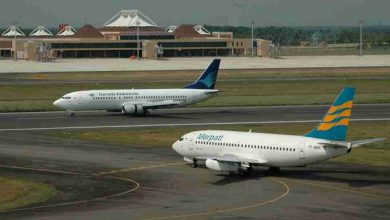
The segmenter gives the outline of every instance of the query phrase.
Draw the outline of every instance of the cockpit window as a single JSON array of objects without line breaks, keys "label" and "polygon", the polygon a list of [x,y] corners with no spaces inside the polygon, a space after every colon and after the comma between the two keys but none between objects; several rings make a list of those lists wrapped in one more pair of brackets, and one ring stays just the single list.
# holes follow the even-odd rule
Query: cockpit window
[{"label": "cockpit window", "polygon": [[61,97],[61,99],[70,99],[72,98],[68,96],[65,96]]},{"label": "cockpit window", "polygon": [[185,138],[181,137],[180,136],[179,141],[183,141],[184,139]]}]

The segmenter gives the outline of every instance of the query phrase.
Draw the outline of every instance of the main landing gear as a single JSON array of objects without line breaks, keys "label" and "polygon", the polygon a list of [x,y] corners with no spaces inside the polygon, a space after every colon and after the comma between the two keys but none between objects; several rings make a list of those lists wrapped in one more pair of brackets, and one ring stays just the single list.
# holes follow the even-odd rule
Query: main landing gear
[{"label": "main landing gear", "polygon": [[197,168],[198,167],[197,160],[198,159],[193,159],[193,161],[191,165],[192,168]]},{"label": "main landing gear", "polygon": [[70,115],[70,117],[73,117],[71,118],[76,117],[76,113],[75,112],[71,112]]},{"label": "main landing gear", "polygon": [[144,112],[144,116],[150,116],[150,112],[146,110]]},{"label": "main landing gear", "polygon": [[245,168],[247,169],[239,168],[238,171],[239,176],[243,177],[246,176],[250,175],[253,170],[252,166],[248,166],[248,167]]}]

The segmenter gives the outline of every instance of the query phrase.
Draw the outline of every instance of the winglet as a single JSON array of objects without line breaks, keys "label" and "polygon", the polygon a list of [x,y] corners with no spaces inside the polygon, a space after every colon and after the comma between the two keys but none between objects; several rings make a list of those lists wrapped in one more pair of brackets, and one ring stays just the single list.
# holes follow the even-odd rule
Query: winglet
[{"label": "winglet", "polygon": [[184,88],[193,89],[214,89],[216,82],[219,68],[220,64],[220,59],[214,59],[210,65],[208,67],[197,80],[193,83],[184,87]]},{"label": "winglet", "polygon": [[355,88],[351,87],[345,87],[340,93],[321,121],[312,131],[305,135],[307,137],[311,137],[329,140],[342,141],[346,141],[346,135],[349,124],[355,92]]}]

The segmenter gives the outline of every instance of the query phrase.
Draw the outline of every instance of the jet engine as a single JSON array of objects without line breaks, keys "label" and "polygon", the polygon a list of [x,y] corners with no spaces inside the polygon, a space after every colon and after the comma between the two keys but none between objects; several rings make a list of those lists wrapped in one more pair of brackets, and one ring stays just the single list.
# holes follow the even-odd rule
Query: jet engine
[{"label": "jet engine", "polygon": [[212,170],[218,171],[229,172],[235,172],[238,170],[238,166],[232,163],[220,162],[216,160],[212,159],[207,159],[205,162],[206,167]]},{"label": "jet engine", "polygon": [[137,115],[141,115],[145,113],[143,108],[142,105],[129,104],[125,104],[124,106],[123,104],[122,111],[123,113],[128,114]]}]

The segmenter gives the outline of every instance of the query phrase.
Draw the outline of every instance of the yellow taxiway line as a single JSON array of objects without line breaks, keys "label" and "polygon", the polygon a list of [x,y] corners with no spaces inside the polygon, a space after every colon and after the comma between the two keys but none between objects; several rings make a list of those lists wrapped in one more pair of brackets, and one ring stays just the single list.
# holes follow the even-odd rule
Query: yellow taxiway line
[{"label": "yellow taxiway line", "polygon": [[276,197],[266,201],[263,201],[256,203],[250,205],[233,208],[227,209],[220,209],[212,211],[208,211],[196,213],[177,215],[167,216],[161,217],[151,218],[147,218],[144,220],[161,220],[165,219],[186,218],[191,217],[206,216],[216,214],[234,212],[249,209],[258,207],[273,203],[287,196],[290,191],[290,189],[286,182],[285,182],[278,178],[272,177],[270,177],[270,179],[278,183],[284,188],[284,192]]},{"label": "yellow taxiway line", "polygon": [[[136,186],[125,191],[110,195],[108,195],[91,199],[60,203],[48,205],[36,206],[29,207],[23,208],[12,209],[10,210],[0,211],[0,213],[6,213],[20,211],[33,210],[37,209],[54,207],[72,205],[89,202],[106,200],[124,195],[139,189],[140,185],[139,183],[131,179],[127,178],[112,176],[102,176],[105,178],[114,179],[129,182],[135,185]],[[88,177],[92,177],[96,175],[93,175],[84,173],[56,170],[43,169],[37,168],[33,168],[16,166],[0,165],[0,168],[16,169],[21,170],[27,170],[37,172],[53,173],[57,174],[76,175],[80,175]]]}]

